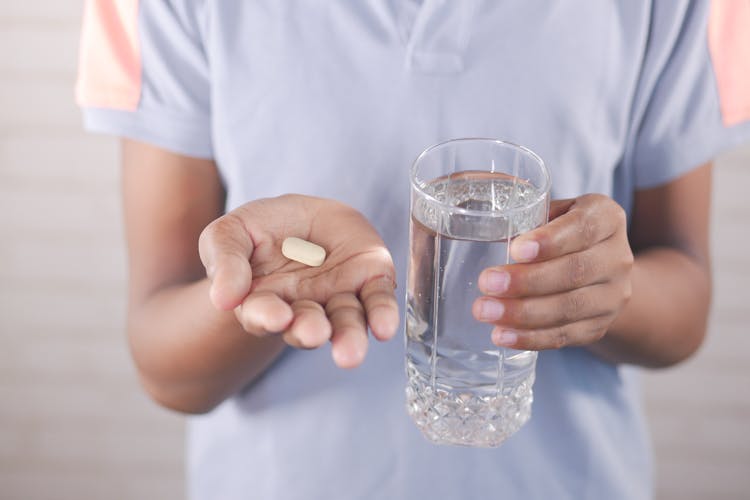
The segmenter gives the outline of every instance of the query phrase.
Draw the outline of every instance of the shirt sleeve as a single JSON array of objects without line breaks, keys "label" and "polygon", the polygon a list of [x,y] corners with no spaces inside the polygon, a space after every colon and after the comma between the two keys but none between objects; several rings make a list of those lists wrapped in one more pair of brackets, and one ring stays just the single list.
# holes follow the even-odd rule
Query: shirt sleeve
[{"label": "shirt sleeve", "polygon": [[[709,22],[713,30],[724,31],[724,26],[716,25],[738,20],[725,15],[723,20],[717,19],[717,10],[708,2],[663,2],[655,1],[652,14],[650,35],[637,98],[628,156],[636,190],[651,187],[665,183],[712,159],[722,151],[750,140],[750,113],[741,114],[727,99],[746,100],[750,97],[750,85],[743,87],[733,81],[732,96],[721,95],[717,79],[716,65],[718,60],[731,67],[748,63],[738,56],[743,52],[736,45],[750,39],[735,39],[723,44],[709,44]],[[719,0],[715,3],[730,3],[734,0]],[[730,120],[726,115],[729,109],[733,114]],[[742,72],[736,72],[732,77],[743,76]]]},{"label": "shirt sleeve", "polygon": [[184,155],[203,158],[213,158],[212,144],[209,67],[201,36],[200,6],[188,0],[155,1],[121,0],[87,0],[84,10],[76,87],[76,99],[83,112],[84,127],[89,131],[105,133],[141,141]]}]

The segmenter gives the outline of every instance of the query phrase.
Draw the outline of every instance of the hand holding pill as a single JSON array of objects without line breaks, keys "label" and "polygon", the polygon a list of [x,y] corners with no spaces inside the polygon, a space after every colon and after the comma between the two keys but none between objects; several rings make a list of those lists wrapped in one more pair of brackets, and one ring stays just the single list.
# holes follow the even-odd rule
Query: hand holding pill
[{"label": "hand holding pill", "polygon": [[368,326],[377,340],[388,340],[394,335],[399,323],[398,308],[394,295],[395,271],[391,257],[381,238],[365,218],[355,210],[336,201],[299,195],[284,196],[254,201],[241,206],[208,225],[201,235],[199,244],[200,254],[211,283],[210,299],[219,310],[231,310],[247,332],[254,335],[279,334],[288,345],[300,348],[316,348],[331,342],[333,359],[338,366],[349,368],[359,365],[365,357],[368,344],[367,334]]}]

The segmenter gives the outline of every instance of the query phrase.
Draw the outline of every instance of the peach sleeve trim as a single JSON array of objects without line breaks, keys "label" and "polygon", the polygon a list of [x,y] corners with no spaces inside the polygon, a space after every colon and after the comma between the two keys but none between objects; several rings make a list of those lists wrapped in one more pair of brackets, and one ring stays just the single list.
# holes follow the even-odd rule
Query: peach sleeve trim
[{"label": "peach sleeve trim", "polygon": [[717,81],[722,116],[724,125],[731,126],[750,119],[750,0],[712,0],[708,31],[709,48]]},{"label": "peach sleeve trim", "polygon": [[141,57],[137,30],[138,8],[138,0],[86,0],[84,10],[79,55],[78,75],[76,85],[76,100],[79,105],[85,107],[102,107],[133,111],[137,109],[141,91]]}]

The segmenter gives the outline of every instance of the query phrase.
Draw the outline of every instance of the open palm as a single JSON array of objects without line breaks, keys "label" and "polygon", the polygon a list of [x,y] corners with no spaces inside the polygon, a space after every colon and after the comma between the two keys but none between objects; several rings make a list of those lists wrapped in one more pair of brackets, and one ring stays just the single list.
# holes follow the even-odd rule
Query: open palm
[{"label": "open palm", "polygon": [[[367,325],[379,341],[393,337],[398,324],[398,308],[394,297],[395,273],[390,254],[376,231],[359,212],[336,201],[299,195],[286,195],[280,197],[253,201],[239,207],[213,222],[201,234],[199,247],[201,257],[211,281],[211,300],[218,309],[233,310],[246,331],[256,335],[281,334],[285,342],[299,348],[316,348],[331,340],[334,360],[341,367],[354,367],[361,363],[367,350]],[[287,259],[281,252],[282,241],[292,235],[315,243],[326,249],[327,256],[321,267],[311,267]]]}]

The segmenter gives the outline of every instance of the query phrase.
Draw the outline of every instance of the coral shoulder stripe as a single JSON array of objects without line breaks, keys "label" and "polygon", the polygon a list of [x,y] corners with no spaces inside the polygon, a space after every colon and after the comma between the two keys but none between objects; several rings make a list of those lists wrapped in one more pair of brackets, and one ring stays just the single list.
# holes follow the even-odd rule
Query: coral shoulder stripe
[{"label": "coral shoulder stripe", "polygon": [[86,107],[97,107],[132,110],[137,108],[141,92],[141,57],[137,30],[138,10],[138,0],[87,0],[85,4],[80,43],[78,73],[76,85],[76,100],[79,105]]},{"label": "coral shoulder stripe", "polygon": [[723,122],[727,127],[750,119],[750,0],[712,0],[708,31],[708,43],[717,83]]}]

